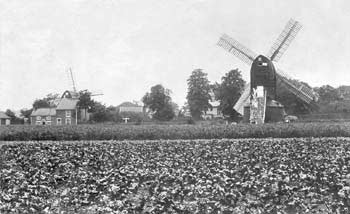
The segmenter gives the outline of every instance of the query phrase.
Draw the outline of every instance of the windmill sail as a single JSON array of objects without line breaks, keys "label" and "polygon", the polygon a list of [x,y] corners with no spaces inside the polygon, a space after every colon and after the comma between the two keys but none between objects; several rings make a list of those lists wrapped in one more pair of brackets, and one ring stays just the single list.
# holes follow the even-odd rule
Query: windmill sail
[{"label": "windmill sail", "polygon": [[242,94],[236,103],[235,102],[234,108],[239,114],[243,115],[244,113],[244,106],[249,105],[250,99],[250,90],[251,86],[250,83],[246,84],[246,85]]},{"label": "windmill sail", "polygon": [[279,36],[276,41],[271,48],[267,56],[269,57],[271,61],[273,61],[277,62],[281,57],[287,49],[290,44],[293,40],[301,28],[301,24],[298,22],[292,19],[290,19],[290,20],[287,24],[282,32]]},{"label": "windmill sail", "polygon": [[310,106],[315,106],[318,99],[319,98],[317,94],[310,87],[306,86],[306,85],[294,80],[287,75],[282,71],[278,68],[277,77],[277,85],[280,85],[285,87],[292,93],[304,102]]},{"label": "windmill sail", "polygon": [[258,55],[240,43],[236,40],[232,38],[225,34],[223,34],[220,38],[217,44],[219,46],[220,46],[240,59],[249,65],[251,65],[254,60],[257,56]]}]

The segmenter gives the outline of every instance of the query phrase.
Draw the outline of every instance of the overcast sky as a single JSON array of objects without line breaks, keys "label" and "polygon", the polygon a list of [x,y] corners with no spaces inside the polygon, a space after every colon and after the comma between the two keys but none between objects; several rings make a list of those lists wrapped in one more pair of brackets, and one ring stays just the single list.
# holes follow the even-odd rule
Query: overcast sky
[{"label": "overcast sky", "polygon": [[29,0],[0,0],[0,110],[30,108],[35,98],[41,98],[50,93],[61,93],[67,89],[72,89],[66,71],[70,66],[73,70],[78,90],[102,91],[105,95],[95,98],[107,105],[117,105],[124,101],[140,100],[150,87],[159,83],[172,91],[172,99],[181,106],[186,102],[187,80],[193,69],[202,68],[211,82],[218,81],[229,70],[237,68],[242,71],[243,76],[247,81],[250,68],[239,60],[215,44],[222,33],[226,33],[259,54],[265,54],[278,36],[289,19],[294,18],[304,26],[276,66],[280,68],[290,75],[315,86],[329,84],[335,87],[342,85],[350,85],[350,1],[318,0],[311,1],[299,0],[282,1],[278,0],[226,0],[187,0]]}]

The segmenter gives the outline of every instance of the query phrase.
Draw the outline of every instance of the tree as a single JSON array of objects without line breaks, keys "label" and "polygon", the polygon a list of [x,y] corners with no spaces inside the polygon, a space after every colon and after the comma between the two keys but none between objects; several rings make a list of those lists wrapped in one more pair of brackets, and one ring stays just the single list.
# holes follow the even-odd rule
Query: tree
[{"label": "tree", "polygon": [[77,105],[78,105],[80,109],[84,109],[90,112],[91,111],[93,110],[95,103],[93,99],[91,97],[91,92],[90,92],[87,90],[81,90],[83,91],[79,91],[79,100]]},{"label": "tree", "polygon": [[25,118],[30,118],[31,112],[32,114],[33,109],[22,109],[20,110],[21,116],[23,116]]},{"label": "tree", "polygon": [[23,124],[23,120],[21,118],[17,117],[15,113],[9,109],[7,109],[5,113],[6,115],[10,117],[11,123],[12,124]]},{"label": "tree", "polygon": [[173,106],[170,95],[171,91],[169,89],[165,89],[161,84],[159,84],[152,87],[151,86],[151,91],[146,93],[142,99],[143,103],[144,103],[145,107],[147,107],[152,111],[154,119],[162,121],[168,121],[174,118],[175,114],[173,108]]},{"label": "tree", "polygon": [[47,100],[43,99],[36,99],[33,104],[33,109],[45,108],[49,108],[50,106],[50,104]]},{"label": "tree", "polygon": [[239,113],[234,110],[233,107],[240,97],[244,89],[245,83],[246,82],[242,79],[241,72],[237,69],[233,70],[232,70],[225,74],[226,75],[221,78],[221,84],[217,84],[213,86],[212,86],[215,96],[215,97],[220,103],[219,109],[223,114],[224,115],[229,117],[229,120],[234,121],[238,119]]},{"label": "tree", "polygon": [[304,104],[304,102],[291,92],[285,88],[284,87],[280,87],[277,91],[277,100],[282,104],[283,104],[285,110],[287,114],[293,115],[297,115],[306,114],[310,113],[310,109]]},{"label": "tree", "polygon": [[187,102],[189,106],[192,117],[196,119],[200,119],[202,114],[210,109],[211,107],[210,102],[209,104],[211,98],[210,93],[211,90],[209,81],[207,78],[207,74],[203,72],[202,71],[201,69],[197,69],[192,72],[192,73],[187,81],[188,85]]},{"label": "tree", "polygon": [[59,98],[59,94],[55,93],[56,94],[52,93],[49,94],[45,96],[47,97],[40,99],[36,99],[33,104],[33,109],[43,108],[47,108],[54,107],[55,105],[55,100],[56,100]]},{"label": "tree", "polygon": [[315,88],[316,91],[319,95],[319,103],[322,104],[328,104],[332,102],[340,99],[337,89],[332,87],[333,86],[328,85],[324,85],[318,88]]},{"label": "tree", "polygon": [[87,90],[81,90],[83,91],[79,91],[79,100],[77,104],[79,110],[78,119],[82,121],[87,121],[88,119],[88,112],[90,113],[94,111],[94,107],[95,103],[93,99],[91,97],[91,92],[90,92]]},{"label": "tree", "polygon": [[90,119],[91,120],[94,122],[105,122],[110,120],[111,118],[107,109],[105,105],[99,102],[94,102],[94,105],[93,112]]}]

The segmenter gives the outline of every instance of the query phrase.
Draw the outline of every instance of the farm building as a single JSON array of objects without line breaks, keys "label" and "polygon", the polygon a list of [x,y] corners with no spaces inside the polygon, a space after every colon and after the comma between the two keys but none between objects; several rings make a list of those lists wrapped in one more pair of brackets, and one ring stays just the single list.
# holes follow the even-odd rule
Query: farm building
[{"label": "farm building", "polygon": [[212,107],[212,108],[207,111],[203,113],[203,118],[207,120],[208,119],[223,118],[222,112],[218,110],[220,109],[219,108],[220,102],[215,99],[215,96],[213,91],[209,92],[211,99],[209,102]]},{"label": "farm building", "polygon": [[210,109],[203,114],[203,118],[206,119],[212,119],[219,118],[223,118],[222,112],[219,109],[219,105],[221,104],[217,101],[213,101],[209,103],[212,105],[212,109]]},{"label": "farm building", "polygon": [[118,106],[119,111],[120,113],[125,112],[142,113],[144,112],[144,110],[143,106],[130,102],[124,102]]},{"label": "farm building", "polygon": [[0,125],[10,125],[11,121],[10,123],[11,119],[10,121],[11,118],[4,113],[6,112],[1,112],[0,110]]},{"label": "farm building", "polygon": [[33,111],[31,115],[31,124],[40,125],[76,125],[77,123],[77,112],[78,108],[77,107],[78,99],[62,98],[59,102],[56,108],[40,108]]}]

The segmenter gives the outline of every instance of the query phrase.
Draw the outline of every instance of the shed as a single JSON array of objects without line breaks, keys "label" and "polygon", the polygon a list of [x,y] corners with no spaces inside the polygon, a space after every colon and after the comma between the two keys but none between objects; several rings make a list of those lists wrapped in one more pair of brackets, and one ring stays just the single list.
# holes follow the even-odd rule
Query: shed
[{"label": "shed", "polygon": [[5,112],[0,111],[0,125],[10,125],[11,122],[11,118],[7,115],[6,116]]}]

